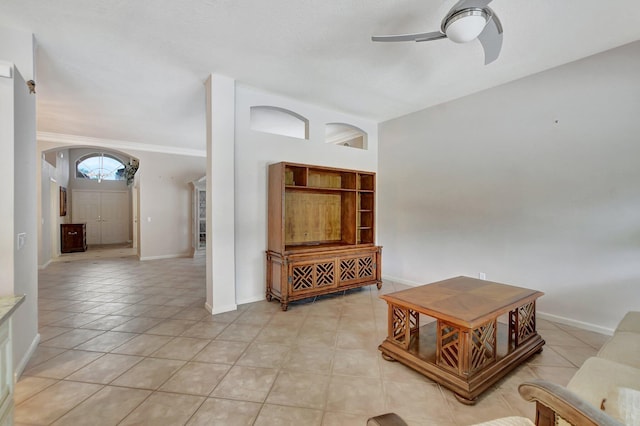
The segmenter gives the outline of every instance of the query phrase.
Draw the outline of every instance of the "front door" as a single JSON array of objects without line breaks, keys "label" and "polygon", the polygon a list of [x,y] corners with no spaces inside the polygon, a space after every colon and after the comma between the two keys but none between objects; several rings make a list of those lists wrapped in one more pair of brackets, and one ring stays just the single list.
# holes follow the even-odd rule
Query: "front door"
[{"label": "front door", "polygon": [[75,223],[86,223],[87,239],[87,245],[127,243],[129,237],[129,218],[128,191],[98,191],[74,190],[72,194],[72,218]]}]

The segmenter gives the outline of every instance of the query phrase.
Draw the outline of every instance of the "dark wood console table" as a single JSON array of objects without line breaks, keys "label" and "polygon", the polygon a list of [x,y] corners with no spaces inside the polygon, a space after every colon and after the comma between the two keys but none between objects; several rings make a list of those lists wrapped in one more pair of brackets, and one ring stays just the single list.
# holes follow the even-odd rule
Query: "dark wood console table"
[{"label": "dark wood console table", "polygon": [[87,250],[86,237],[86,223],[82,223],[78,224],[61,224],[61,253],[79,252],[83,252]]}]

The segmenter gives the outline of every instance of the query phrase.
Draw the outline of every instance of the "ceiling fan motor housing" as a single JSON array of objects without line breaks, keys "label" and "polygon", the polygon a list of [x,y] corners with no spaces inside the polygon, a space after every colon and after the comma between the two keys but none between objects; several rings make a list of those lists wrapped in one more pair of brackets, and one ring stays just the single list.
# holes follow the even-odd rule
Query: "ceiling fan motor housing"
[{"label": "ceiling fan motor housing", "polygon": [[465,43],[476,39],[483,30],[490,18],[490,16],[485,9],[479,8],[467,8],[459,10],[448,16],[443,20],[441,28],[442,32],[446,34],[448,39],[457,43]]}]

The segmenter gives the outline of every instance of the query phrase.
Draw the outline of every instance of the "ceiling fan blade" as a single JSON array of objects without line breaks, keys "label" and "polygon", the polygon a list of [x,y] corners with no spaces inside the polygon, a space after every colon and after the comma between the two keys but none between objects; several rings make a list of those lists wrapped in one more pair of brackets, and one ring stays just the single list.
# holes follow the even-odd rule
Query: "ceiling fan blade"
[{"label": "ceiling fan blade", "polygon": [[410,41],[414,41],[418,42],[435,40],[439,39],[446,38],[446,35],[440,32],[429,32],[427,33],[408,34],[402,35],[393,35],[373,36],[371,37],[372,41],[379,42],[391,42]]},{"label": "ceiling fan blade", "polygon": [[451,8],[450,13],[459,10],[469,8],[478,8],[483,9],[487,7],[492,0],[460,0]]},{"label": "ceiling fan blade", "polygon": [[483,47],[485,58],[485,65],[489,64],[497,59],[501,50],[503,38],[503,29],[500,21],[493,11],[488,8],[485,9],[490,13],[490,19],[484,29],[478,37],[479,40]]}]

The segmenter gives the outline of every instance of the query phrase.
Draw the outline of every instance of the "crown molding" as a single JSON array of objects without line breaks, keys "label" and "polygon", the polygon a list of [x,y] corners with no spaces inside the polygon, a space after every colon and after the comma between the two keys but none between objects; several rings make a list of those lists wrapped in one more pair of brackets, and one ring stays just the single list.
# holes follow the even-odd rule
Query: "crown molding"
[{"label": "crown molding", "polygon": [[123,151],[130,150],[161,153],[190,156],[202,157],[206,157],[206,150],[199,150],[135,142],[98,138],[72,135],[38,131],[37,134],[37,140],[45,142],[59,143],[67,145],[95,146],[114,149]]}]

